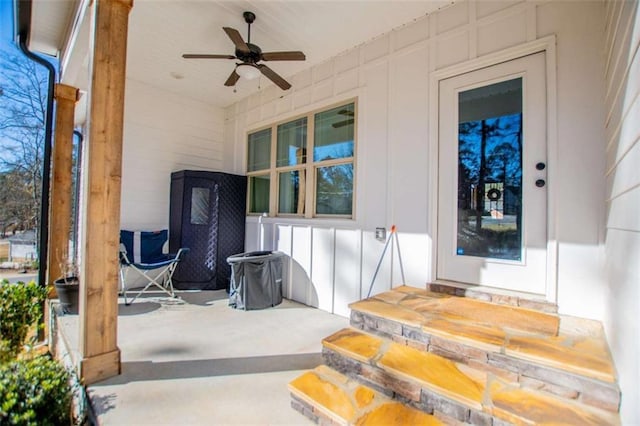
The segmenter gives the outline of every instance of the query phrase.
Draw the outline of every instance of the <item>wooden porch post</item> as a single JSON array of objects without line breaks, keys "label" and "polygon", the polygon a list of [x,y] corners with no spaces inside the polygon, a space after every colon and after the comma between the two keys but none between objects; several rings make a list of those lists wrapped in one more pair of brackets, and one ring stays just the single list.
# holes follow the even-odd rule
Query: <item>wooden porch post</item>
[{"label": "wooden porch post", "polygon": [[118,266],[124,102],[128,16],[134,0],[96,0],[93,5],[91,56],[91,88],[89,92],[86,204],[84,221],[85,227],[81,272],[79,313],[80,317],[80,375],[86,385],[120,374],[120,352],[117,345],[118,283]]},{"label": "wooden porch post", "polygon": [[48,271],[47,283],[49,287],[49,297],[55,297],[54,281],[62,276],[63,271],[61,266],[67,259],[71,217],[72,185],[72,159],[75,104],[79,97],[79,89],[63,84],[56,84],[55,89],[56,110],[55,125],[55,140],[53,148],[53,158],[49,228]]}]

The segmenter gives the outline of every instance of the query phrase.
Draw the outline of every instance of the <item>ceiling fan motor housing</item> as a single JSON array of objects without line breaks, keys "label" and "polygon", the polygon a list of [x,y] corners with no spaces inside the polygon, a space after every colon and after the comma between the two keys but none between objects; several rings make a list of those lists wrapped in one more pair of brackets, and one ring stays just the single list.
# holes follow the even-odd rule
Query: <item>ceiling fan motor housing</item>
[{"label": "ceiling fan motor housing", "polygon": [[246,43],[250,50],[248,53],[237,49],[235,51],[235,56],[242,61],[254,64],[261,60],[262,50],[258,46],[251,43]]}]

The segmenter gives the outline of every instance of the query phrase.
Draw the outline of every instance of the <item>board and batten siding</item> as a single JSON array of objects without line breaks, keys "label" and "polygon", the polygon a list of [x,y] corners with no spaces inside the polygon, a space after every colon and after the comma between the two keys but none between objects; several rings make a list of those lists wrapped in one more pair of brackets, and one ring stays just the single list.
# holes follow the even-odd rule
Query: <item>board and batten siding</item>
[{"label": "board and batten siding", "polygon": [[223,170],[223,149],[224,110],[176,94],[161,90],[136,80],[128,79],[126,83],[122,189],[121,229],[141,230],[167,229],[169,221],[170,176],[172,172],[186,169],[195,170]]},{"label": "board and batten siding", "polygon": [[606,256],[606,270],[609,292],[605,301],[607,308],[605,323],[609,342],[619,374],[622,396],[621,414],[623,424],[640,424],[640,392],[638,386],[640,375],[640,364],[637,357],[640,352],[640,328],[638,317],[640,310],[640,60],[640,8],[638,0],[630,1],[607,1],[606,6],[605,68],[606,138],[606,211],[607,215],[605,252]]},{"label": "board and batten siding", "polygon": [[[558,258],[557,277],[557,299],[562,313],[597,319],[603,318],[606,289],[604,278],[604,147],[603,64],[604,38],[604,2],[461,1],[428,16],[416,20],[291,77],[293,87],[286,93],[270,85],[262,91],[225,109],[225,142],[234,144],[224,150],[225,164],[232,164],[236,173],[246,172],[246,136],[251,130],[357,97],[358,107],[355,199],[354,220],[309,220],[278,218],[247,217],[247,250],[260,248],[280,250],[292,256],[291,275],[286,285],[288,297],[343,315],[349,314],[348,303],[365,297],[385,243],[374,239],[375,228],[397,225],[406,283],[419,287],[435,277],[433,247],[435,220],[433,213],[435,178],[431,171],[437,170],[437,141],[430,140],[430,73],[553,35],[557,39],[556,54],[556,122],[550,126],[549,185],[555,197],[550,204]],[[401,283],[397,253],[387,253],[374,287],[373,295]]]}]

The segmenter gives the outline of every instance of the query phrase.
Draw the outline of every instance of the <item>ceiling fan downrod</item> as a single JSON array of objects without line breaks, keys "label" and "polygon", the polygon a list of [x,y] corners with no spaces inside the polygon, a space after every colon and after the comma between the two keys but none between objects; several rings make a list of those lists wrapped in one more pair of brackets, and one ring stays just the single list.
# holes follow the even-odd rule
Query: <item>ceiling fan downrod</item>
[{"label": "ceiling fan downrod", "polygon": [[248,30],[247,43],[250,43],[251,39],[251,24],[255,21],[256,17],[254,13],[249,11],[245,11],[243,14],[245,21],[248,25]]}]

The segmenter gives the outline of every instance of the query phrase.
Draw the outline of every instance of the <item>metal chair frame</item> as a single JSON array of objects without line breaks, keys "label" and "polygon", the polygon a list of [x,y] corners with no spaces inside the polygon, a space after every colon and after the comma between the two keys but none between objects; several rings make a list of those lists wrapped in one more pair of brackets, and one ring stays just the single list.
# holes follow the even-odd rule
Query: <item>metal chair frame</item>
[{"label": "metal chair frame", "polygon": [[[148,292],[156,292],[161,291],[172,297],[176,297],[173,285],[172,278],[174,272],[178,264],[182,258],[189,250],[188,248],[182,248],[172,257],[167,256],[167,260],[151,263],[132,263],[127,255],[126,249],[122,243],[120,249],[120,275],[121,293],[124,299],[125,305],[129,305],[135,301],[141,294]],[[149,282],[140,290],[126,290],[126,279],[130,268]],[[129,300],[127,298],[127,293],[136,292],[134,297]]]}]

